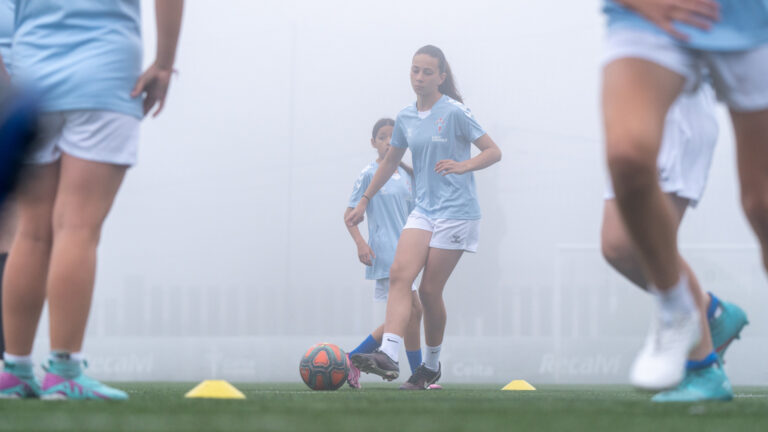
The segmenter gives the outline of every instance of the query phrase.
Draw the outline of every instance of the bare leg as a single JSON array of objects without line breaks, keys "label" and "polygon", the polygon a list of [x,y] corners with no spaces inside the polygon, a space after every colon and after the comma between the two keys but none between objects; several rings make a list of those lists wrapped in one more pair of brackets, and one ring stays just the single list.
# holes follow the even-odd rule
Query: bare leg
[{"label": "bare leg", "polygon": [[662,291],[672,288],[679,280],[681,271],[676,241],[676,218],[674,209],[658,185],[656,161],[661,143],[667,111],[682,89],[684,82],[683,77],[651,62],[637,59],[624,59],[611,62],[604,70],[603,104],[607,158],[616,194],[616,200],[628,232],[637,248],[652,283]]},{"label": "bare leg", "polygon": [[[604,256],[610,265],[642,289],[647,289],[648,284],[642,264],[637,251],[628,235],[621,219],[617,205],[612,199],[605,202],[602,232],[602,248]],[[707,314],[710,298],[708,294],[702,290],[695,275],[685,260],[680,255],[679,259],[684,270],[688,274],[689,287],[697,303],[701,317],[702,336],[699,345],[690,353],[690,358],[694,360],[702,360],[714,350],[711,339]],[[677,230],[688,206],[688,200],[672,195],[668,195],[676,212],[675,232]]]},{"label": "bare leg", "polygon": [[91,303],[96,267],[96,250],[100,239],[101,227],[109,211],[126,171],[126,167],[82,160],[65,154],[61,161],[61,174],[53,216],[53,242],[48,283],[51,345],[52,350],[76,352],[81,349]]},{"label": "bare leg", "polygon": [[764,266],[768,270],[768,114],[768,110],[758,111],[759,112],[747,113],[731,112],[736,137],[742,204],[747,217],[761,244]]},{"label": "bare leg", "polygon": [[419,291],[424,311],[425,344],[434,347],[442,345],[447,316],[442,294],[447,281],[462,255],[464,251],[458,250],[449,250],[430,248]]},{"label": "bare leg", "polygon": [[421,346],[420,340],[422,313],[422,308],[418,293],[412,291],[411,312],[410,319],[408,323],[404,337],[404,344],[407,351],[415,351],[420,350]]},{"label": "bare leg", "polygon": [[400,237],[393,264],[390,270],[390,290],[387,305],[384,332],[404,336],[411,318],[412,306],[412,284],[426,263],[432,232],[416,229],[404,229]]},{"label": "bare leg", "polygon": [[60,166],[58,162],[47,165],[30,167],[22,181],[17,197],[19,216],[18,232],[14,240],[6,267],[3,283],[3,323],[7,353],[22,356],[31,354],[34,338],[46,295],[46,282],[52,242],[52,232],[51,221],[58,183]]}]

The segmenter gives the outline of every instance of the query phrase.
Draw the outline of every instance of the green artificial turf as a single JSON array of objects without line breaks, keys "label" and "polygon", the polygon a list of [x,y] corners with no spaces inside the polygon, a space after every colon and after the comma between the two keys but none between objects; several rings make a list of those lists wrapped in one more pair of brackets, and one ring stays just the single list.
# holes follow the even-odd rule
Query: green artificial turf
[{"label": "green artificial turf", "polygon": [[547,430],[570,431],[636,431],[649,432],[672,431],[768,431],[768,388],[736,388],[737,398],[731,403],[714,403],[661,405],[649,402],[649,395],[636,392],[626,387],[606,386],[543,386],[534,392],[501,392],[498,386],[445,384],[446,389],[420,392],[402,392],[394,385],[382,384],[368,385],[358,391],[345,388],[335,392],[312,392],[302,384],[235,384],[247,396],[247,400],[191,400],[183,398],[184,393],[195,385],[191,383],[126,383],[117,385],[131,394],[128,402],[46,402],[34,400],[16,401],[0,400],[0,430],[21,431],[236,431],[243,430],[333,432],[402,431],[536,431]]}]

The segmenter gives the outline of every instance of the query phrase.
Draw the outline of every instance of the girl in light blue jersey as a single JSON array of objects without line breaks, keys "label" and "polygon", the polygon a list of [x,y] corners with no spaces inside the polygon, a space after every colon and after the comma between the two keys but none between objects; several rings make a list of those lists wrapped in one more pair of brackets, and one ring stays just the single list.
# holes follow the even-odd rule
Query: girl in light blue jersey
[{"label": "girl in light blue jersey", "polygon": [[[477,250],[480,211],[472,172],[488,167],[501,159],[501,151],[475,120],[456,89],[452,73],[443,52],[435,46],[425,46],[417,51],[413,58],[410,75],[412,87],[418,99],[398,114],[391,142],[392,147],[380,165],[359,203],[346,219],[348,226],[355,226],[363,220],[367,205],[395,171],[406,150],[410,148],[413,155],[416,190],[416,207],[410,215],[400,238],[390,272],[390,289],[381,348],[370,354],[351,355],[352,362],[362,371],[376,374],[390,380],[399,377],[398,358],[404,335],[412,314],[411,287],[418,274],[423,270],[419,293],[423,308],[426,349],[424,362],[400,389],[426,389],[441,377],[439,358],[446,323],[446,313],[442,295],[446,283],[464,251],[473,252]],[[479,155],[470,157],[472,143],[481,150]]]},{"label": "girl in light blue jersey", "polygon": [[[140,119],[156,107],[155,116],[162,110],[172,73],[184,0],[156,1],[158,56],[148,69],[142,74],[141,17],[138,0],[15,0],[15,36],[11,50],[13,80],[23,85],[34,86],[42,98],[42,131],[39,145],[29,158],[25,177],[18,192],[19,226],[9,257],[4,277],[3,308],[6,345],[4,372],[0,376],[0,397],[11,398],[39,397],[49,399],[127,399],[127,394],[86,376],[81,350],[93,292],[96,266],[96,253],[102,226],[128,168],[135,163]],[[47,299],[49,308],[51,355],[42,385],[37,384],[32,368],[31,352],[43,304]]]},{"label": "girl in light blue jersey", "polygon": [[[414,205],[412,169],[401,162],[397,170],[376,195],[372,197],[370,203],[366,208],[368,219],[368,242],[363,238],[357,226],[346,226],[356,244],[358,258],[366,267],[366,279],[376,281],[374,297],[376,301],[386,302],[390,283],[389,274],[400,234]],[[386,118],[378,121],[373,128],[371,143],[378,153],[378,159],[364,169],[355,183],[345,215],[345,219],[360,202],[376,171],[390,149],[390,142],[394,124],[394,120]],[[412,284],[411,314],[404,338],[406,352],[412,373],[421,365],[422,359],[420,343],[421,305],[416,292],[417,286]],[[381,345],[384,326],[382,325],[375,330],[357,347],[348,353],[350,355],[371,353]],[[350,362],[349,386],[359,388],[359,370]]]},{"label": "girl in light blue jersey", "polygon": [[603,81],[603,105],[607,161],[621,218],[647,272],[656,310],[646,343],[632,366],[630,380],[637,387],[649,390],[666,390],[653,398],[657,401],[731,400],[733,391],[715,356],[707,320],[706,295],[694,291],[693,276],[683,263],[677,248],[677,221],[672,203],[665,195],[658,184],[656,162],[664,132],[666,114],[680,93],[693,91],[701,86],[706,75],[711,76],[718,97],[728,105],[736,134],[743,205],[763,248],[764,263],[768,266],[768,141],[768,3],[764,0],[621,0],[604,2],[608,18],[607,51]]}]

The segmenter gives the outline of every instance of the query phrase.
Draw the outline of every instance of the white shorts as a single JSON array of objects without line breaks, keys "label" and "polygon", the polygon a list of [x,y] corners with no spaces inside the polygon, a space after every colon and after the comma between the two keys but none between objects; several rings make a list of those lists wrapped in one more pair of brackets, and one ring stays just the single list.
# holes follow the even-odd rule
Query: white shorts
[{"label": "white shorts", "polygon": [[86,160],[111,164],[132,166],[137,162],[140,122],[138,118],[117,112],[98,110],[48,112],[41,116],[41,135],[38,146],[27,159],[27,163],[36,164],[48,164],[59,160],[62,153]]},{"label": "white shorts", "polygon": [[[382,279],[377,279],[375,285],[374,300],[381,302],[386,302],[388,298],[390,282],[390,278],[384,278]],[[419,284],[415,280],[412,286],[412,291],[417,291]]]},{"label": "white shorts", "polygon": [[718,98],[735,111],[750,112],[768,109],[768,43],[747,51],[721,52],[712,52],[696,50],[680,46],[671,36],[632,29],[609,29],[606,40],[605,64],[624,58],[636,58],[650,61],[681,75],[686,79],[685,91],[690,92],[695,90],[705,81],[706,71],[711,76]]},{"label": "white shorts", "polygon": [[473,253],[477,251],[479,239],[479,226],[480,220],[436,219],[432,219],[414,210],[409,216],[403,229],[418,229],[428,231],[432,233],[429,247],[450,250],[462,250]]},{"label": "white shorts", "polygon": [[[687,199],[690,206],[695,207],[703,196],[717,141],[719,129],[716,116],[714,96],[710,86],[705,84],[696,93],[683,93],[669,110],[666,120],[663,138],[657,161],[660,187],[663,191]],[[614,191],[609,179],[605,199],[615,199]]]}]

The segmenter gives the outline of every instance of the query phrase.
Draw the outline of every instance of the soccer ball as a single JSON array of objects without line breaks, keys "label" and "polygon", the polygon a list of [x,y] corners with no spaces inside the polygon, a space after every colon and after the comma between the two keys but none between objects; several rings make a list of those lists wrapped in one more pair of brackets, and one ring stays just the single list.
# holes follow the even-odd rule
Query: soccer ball
[{"label": "soccer ball", "polygon": [[300,363],[300,373],[303,380],[307,386],[314,390],[336,390],[340,388],[347,379],[349,371],[349,366],[346,353],[335,344],[321,343],[310,348],[303,357]]}]

